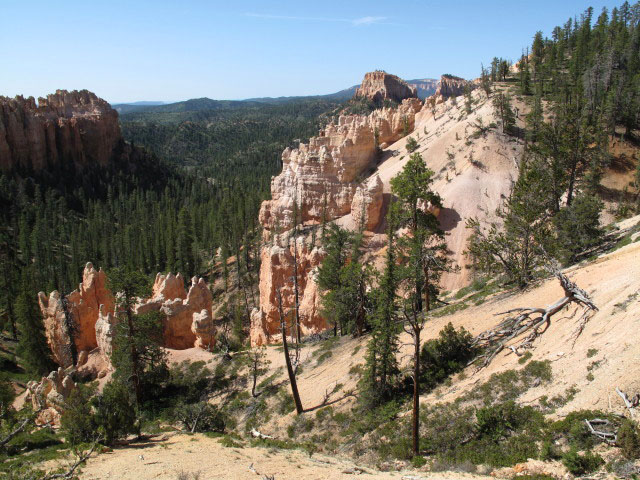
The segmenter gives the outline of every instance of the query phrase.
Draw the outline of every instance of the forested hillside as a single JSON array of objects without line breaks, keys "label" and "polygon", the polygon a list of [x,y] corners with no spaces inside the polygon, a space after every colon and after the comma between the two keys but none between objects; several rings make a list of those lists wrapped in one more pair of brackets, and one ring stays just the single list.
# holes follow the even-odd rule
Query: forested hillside
[{"label": "forested hillside", "polygon": [[184,166],[215,167],[207,173],[218,179],[228,179],[229,172],[234,177],[243,176],[249,171],[258,178],[276,174],[280,166],[280,155],[283,149],[297,139],[305,139],[316,133],[319,126],[323,121],[320,116],[337,107],[338,102],[321,100],[294,100],[281,104],[271,104],[256,102],[219,101],[207,99],[197,99],[179,103],[148,108],[143,111],[122,114],[121,120],[124,137],[135,144],[144,145],[169,162]]},{"label": "forested hillside", "polygon": [[82,268],[88,260],[106,269],[122,266],[149,274],[165,271],[180,271],[188,278],[195,274],[206,274],[212,263],[238,253],[246,245],[242,269],[254,269],[251,247],[259,234],[256,224],[259,206],[268,194],[270,178],[280,169],[280,152],[294,141],[315,133],[321,114],[335,107],[335,102],[306,101],[284,105],[269,105],[211,101],[189,101],[170,106],[157,106],[150,112],[124,115],[123,134],[135,145],[129,162],[115,162],[105,168],[94,166],[88,170],[76,171],[73,166],[35,171],[17,169],[0,174],[0,203],[2,207],[2,234],[0,312],[3,323],[13,331],[18,320],[14,303],[21,293],[29,300],[31,311],[35,308],[35,295],[39,290],[69,292],[81,281]]},{"label": "forested hillside", "polygon": [[[479,271],[489,274],[503,273],[512,281],[524,286],[532,279],[537,268],[553,256],[568,264],[574,263],[582,252],[599,244],[603,234],[600,223],[604,206],[603,176],[613,166],[615,142],[625,142],[636,155],[626,159],[626,170],[636,169],[635,179],[629,175],[623,189],[635,192],[635,204],[625,204],[629,199],[622,197],[617,215],[621,217],[638,211],[638,188],[640,184],[640,169],[637,152],[640,122],[640,3],[632,7],[626,1],[619,9],[605,10],[595,19],[592,7],[588,9],[577,19],[569,19],[564,25],[554,28],[550,39],[539,32],[535,34],[532,45],[513,68],[505,59],[494,58],[490,70],[482,71],[482,85],[488,92],[492,81],[507,81],[506,86],[496,92],[492,100],[504,130],[512,135],[524,135],[528,144],[520,163],[519,178],[499,214],[503,224],[483,225],[473,222],[468,226],[475,231],[469,246],[470,256]],[[520,95],[528,107],[524,132],[516,127],[512,98]]]}]

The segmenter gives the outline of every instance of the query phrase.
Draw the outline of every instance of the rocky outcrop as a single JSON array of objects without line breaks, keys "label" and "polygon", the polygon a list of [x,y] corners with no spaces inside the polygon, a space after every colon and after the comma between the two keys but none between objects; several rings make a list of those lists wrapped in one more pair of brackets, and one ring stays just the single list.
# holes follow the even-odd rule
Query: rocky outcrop
[{"label": "rocky outcrop", "polygon": [[[163,338],[165,347],[175,349],[183,349],[192,348],[196,342],[196,334],[191,330],[195,315],[200,315],[204,309],[211,314],[213,297],[204,279],[193,276],[189,291],[185,295],[183,282],[181,289],[165,290],[165,293],[152,298],[138,307],[138,313],[149,311],[158,311],[163,314]],[[155,279],[158,284],[158,278],[162,279],[161,284],[169,285],[164,276],[160,275]],[[178,274],[174,278],[181,281],[182,277]],[[164,296],[168,293],[172,293],[173,297]],[[177,288],[177,281],[172,285]]]},{"label": "rocky outcrop", "polygon": [[98,346],[95,327],[100,313],[101,307],[105,313],[113,313],[114,307],[114,297],[107,288],[107,279],[104,271],[95,269],[91,263],[87,263],[83,272],[83,280],[78,288],[64,298],[55,290],[47,297],[42,291],[38,295],[39,305],[44,318],[45,333],[55,361],[60,365],[67,367],[74,364],[74,356],[83,351],[90,351]]},{"label": "rocky outcrop", "polygon": [[0,170],[10,170],[16,167],[29,168],[36,171],[65,162],[73,162],[77,168],[95,164],[103,166],[110,161],[117,146],[122,142],[117,113],[108,103],[87,90],[69,92],[65,90],[59,90],[45,98],[39,98],[37,104],[33,97],[26,98],[19,96],[14,98],[0,97]]},{"label": "rocky outcrop", "polygon": [[275,245],[263,247],[261,253],[260,286],[260,307],[252,310],[250,337],[252,345],[264,345],[281,338],[280,317],[278,307],[278,290],[282,297],[283,309],[289,325],[292,323],[295,294],[294,285],[291,279],[294,273],[294,248],[297,248],[298,266],[298,283],[300,302],[300,310],[301,332],[305,334],[318,333],[329,327],[319,312],[319,297],[316,283],[313,278],[313,272],[321,262],[323,256],[320,247],[311,247],[305,237],[298,237],[296,244],[288,241],[288,233],[277,237]]},{"label": "rocky outcrop", "polygon": [[214,319],[210,310],[202,309],[201,311],[193,314],[193,319],[191,329],[196,338],[194,346],[206,350],[210,350],[215,346],[216,340],[216,328]]},{"label": "rocky outcrop", "polygon": [[[115,298],[107,287],[107,276],[102,270],[96,270],[91,263],[87,263],[83,273],[83,280],[78,289],[63,298],[56,290],[47,296],[41,291],[39,295],[39,303],[43,315],[46,335],[55,361],[60,365],[67,367],[79,364],[78,359],[88,352],[98,348],[106,365],[110,365],[113,339],[118,319],[115,313]],[[163,322],[163,346],[175,349],[185,349],[197,346],[209,349],[215,342],[215,326],[212,314],[212,295],[204,279],[193,277],[189,292],[185,291],[184,280],[181,274],[168,273],[167,275],[158,274],[154,283],[151,298],[141,299],[135,307],[136,314],[158,312],[162,314]]]},{"label": "rocky outcrop", "polygon": [[371,177],[357,188],[351,206],[351,212],[355,225],[364,230],[373,231],[379,224],[382,216],[383,200],[383,183],[378,175]]},{"label": "rocky outcrop", "polygon": [[355,93],[354,97],[363,97],[372,101],[378,105],[382,105],[386,99],[398,103],[408,98],[417,98],[417,91],[416,87],[408,84],[397,76],[389,74],[383,71],[377,70],[377,71],[366,73],[362,83]]},{"label": "rocky outcrop", "polygon": [[376,144],[391,143],[402,137],[405,130],[411,131],[414,127],[416,113],[423,107],[419,99],[406,99],[396,108],[385,108],[376,110],[367,116],[355,115],[341,115],[336,123],[331,123],[307,144],[302,144],[296,149],[286,148],[282,155],[283,172],[272,179],[271,190],[272,200],[263,202],[258,219],[268,233],[278,233],[292,229],[294,202],[299,206],[299,220],[303,223],[317,223],[338,218],[351,212],[351,205],[362,176],[375,166]]},{"label": "rocky outcrop", "polygon": [[36,419],[36,424],[50,424],[54,426],[59,426],[61,414],[63,412],[65,401],[76,387],[75,382],[71,379],[71,370],[64,370],[60,367],[57,371],[52,371],[47,377],[43,377],[40,382],[30,381],[27,385],[27,395],[26,400],[31,401],[34,411],[40,411]]},{"label": "rocky outcrop", "polygon": [[430,97],[428,103],[435,104],[441,103],[451,97],[457,97],[464,94],[467,87],[472,90],[478,86],[474,83],[466,80],[462,78],[447,74],[442,75],[435,93],[432,97]]},{"label": "rocky outcrop", "polygon": [[417,92],[418,98],[425,99],[434,94],[437,88],[439,83],[439,79],[417,79],[413,80],[407,80],[407,82],[410,86],[415,87]]},{"label": "rocky outcrop", "polygon": [[[416,98],[407,98],[396,108],[381,108],[367,115],[341,115],[336,122],[329,124],[306,144],[302,144],[296,149],[287,148],[283,153],[283,169],[281,174],[271,180],[271,199],[262,203],[259,220],[264,229],[264,239],[267,243],[261,250],[260,291],[260,307],[252,313],[251,338],[253,346],[267,343],[275,337],[280,327],[276,291],[281,288],[284,308],[289,311],[294,304],[293,286],[291,280],[294,262],[294,246],[289,244],[287,232],[293,228],[294,210],[298,211],[297,220],[306,228],[351,214],[353,220],[360,222],[369,230],[374,230],[381,220],[383,202],[382,183],[376,177],[361,183],[376,167],[378,145],[393,143],[415,127],[415,115],[422,109],[422,102]],[[302,236],[297,240],[298,268],[301,302],[300,310],[303,333],[315,333],[328,328],[318,309],[320,299],[312,273],[322,260],[322,251],[307,237]]]},{"label": "rocky outcrop", "polygon": [[98,319],[95,325],[95,332],[97,341],[97,345],[100,351],[102,358],[106,365],[111,365],[111,358],[114,334],[115,334],[116,318],[112,312],[107,312],[103,305],[101,304]]}]

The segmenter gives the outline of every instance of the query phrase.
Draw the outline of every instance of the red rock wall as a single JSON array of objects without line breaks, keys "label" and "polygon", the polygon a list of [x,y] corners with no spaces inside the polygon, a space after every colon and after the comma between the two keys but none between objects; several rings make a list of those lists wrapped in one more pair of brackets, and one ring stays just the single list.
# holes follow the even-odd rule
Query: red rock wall
[{"label": "red rock wall", "polygon": [[[165,348],[185,349],[197,346],[208,348],[215,343],[215,327],[212,315],[212,295],[204,279],[194,277],[188,292],[185,291],[183,276],[170,274],[165,275],[157,274],[150,299],[142,299],[136,307],[136,313],[142,314],[153,311],[157,311],[163,314],[163,335]],[[107,276],[102,270],[98,271],[88,262],[83,273],[83,281],[78,288],[65,297],[69,314],[74,325],[73,337],[78,353],[99,348],[107,365],[112,349],[112,342],[117,319],[114,314],[115,304],[114,297],[107,287]],[[38,296],[40,307],[44,319],[45,333],[55,361],[65,367],[71,366],[73,362],[68,347],[70,343],[70,336],[65,324],[65,315],[62,298],[58,291],[53,291],[48,297],[41,291]]]},{"label": "red rock wall", "polygon": [[118,114],[109,104],[92,93],[85,90],[68,92],[63,89],[44,98],[39,98],[37,106],[34,97],[25,98],[20,95],[12,99],[0,96],[0,169],[9,170],[17,166],[32,167],[35,171],[63,162],[73,161],[79,168],[93,164],[106,165],[110,160],[117,145],[122,141],[118,120]]}]

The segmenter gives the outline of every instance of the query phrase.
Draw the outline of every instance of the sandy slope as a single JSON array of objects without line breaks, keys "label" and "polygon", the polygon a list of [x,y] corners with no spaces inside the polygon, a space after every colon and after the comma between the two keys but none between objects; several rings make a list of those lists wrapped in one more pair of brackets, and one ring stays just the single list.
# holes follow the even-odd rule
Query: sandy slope
[{"label": "sandy slope", "polygon": [[[219,440],[198,434],[193,436],[183,435],[176,435],[163,442],[145,444],[137,448],[128,448],[104,454],[90,460],[79,477],[86,480],[125,479],[145,480],[149,479],[168,480],[177,479],[180,472],[191,473],[199,473],[201,480],[219,479],[232,480],[258,480],[267,475],[272,476],[277,480],[337,480],[354,478],[353,468],[357,465],[348,460],[317,454],[310,456],[299,450],[279,451],[253,447],[229,448],[220,445]],[[398,472],[381,472],[362,467],[366,473],[362,477],[370,479],[439,479],[492,478],[459,473],[430,474],[406,471]],[[250,464],[257,471],[258,475],[249,469]]]},{"label": "sandy slope", "polygon": [[[469,271],[465,268],[466,260],[463,254],[470,232],[466,227],[466,220],[476,217],[482,222],[494,220],[496,209],[502,204],[518,174],[517,160],[522,156],[523,141],[501,133],[499,127],[489,129],[485,135],[475,136],[477,122],[481,122],[485,127],[498,122],[491,101],[478,89],[472,93],[475,103],[471,113],[467,114],[462,96],[437,105],[431,110],[423,110],[416,117],[416,126],[412,133],[383,150],[382,161],[373,175],[378,174],[383,183],[386,204],[391,190],[390,180],[402,170],[410,156],[406,149],[407,139],[414,138],[420,146],[416,151],[421,154],[427,165],[435,174],[432,188],[443,197],[443,207],[438,218],[447,235],[446,239],[453,261],[462,268],[459,273],[443,275],[442,283],[443,289],[454,290],[469,283]],[[526,105],[514,99],[514,106],[521,112],[517,124],[522,127]],[[337,221],[341,225],[354,228],[351,216],[347,216]],[[378,236],[382,237],[386,227],[382,221],[377,230]],[[384,245],[383,238],[375,238],[374,243]]]}]

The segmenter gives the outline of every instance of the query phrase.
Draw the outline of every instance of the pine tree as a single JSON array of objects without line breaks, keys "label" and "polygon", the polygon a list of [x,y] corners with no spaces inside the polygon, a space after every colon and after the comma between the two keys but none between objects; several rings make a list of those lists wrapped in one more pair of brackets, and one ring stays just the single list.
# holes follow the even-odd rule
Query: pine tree
[{"label": "pine tree", "polygon": [[494,96],[493,103],[494,110],[496,114],[500,119],[502,133],[509,134],[513,134],[515,126],[515,115],[512,108],[511,99],[510,95],[507,93],[499,92]]},{"label": "pine tree", "polygon": [[155,312],[140,315],[136,314],[134,308],[137,298],[144,298],[150,294],[150,283],[148,278],[139,272],[118,268],[109,272],[109,287],[111,291],[118,292],[116,309],[118,322],[116,326],[112,357],[112,362],[116,369],[114,377],[132,386],[135,393],[136,404],[139,408],[146,398],[153,398],[154,390],[159,381],[166,373],[166,355],[161,347],[162,341],[162,325],[160,315]]},{"label": "pine tree", "polygon": [[[436,218],[427,208],[432,207],[442,207],[441,197],[430,189],[433,182],[434,172],[427,167],[420,153],[414,153],[410,158],[401,172],[391,180],[391,190],[398,198],[403,212],[398,220],[409,226],[410,236],[406,239],[409,245],[404,245],[418,258],[422,257],[423,245],[430,236],[439,232],[439,226]],[[415,263],[416,270],[413,274],[415,291],[415,296],[418,312],[423,310],[422,296],[424,280],[421,276],[422,266]]]},{"label": "pine tree", "polygon": [[370,407],[375,407],[392,398],[399,370],[397,355],[399,348],[399,325],[397,315],[398,300],[397,291],[400,281],[400,275],[399,268],[396,264],[396,235],[395,231],[398,225],[395,220],[399,212],[397,204],[392,204],[387,215],[387,248],[384,269],[378,283],[378,287],[373,294],[373,313],[371,317],[372,333],[367,347],[365,371],[363,378],[363,389],[362,398],[365,404]]},{"label": "pine tree", "polygon": [[41,314],[39,312],[33,293],[31,293],[31,282],[28,275],[27,270],[23,271],[22,287],[15,304],[15,313],[17,320],[19,334],[19,338],[17,352],[25,368],[30,374],[37,375],[46,375],[53,369],[54,365],[51,359],[51,355],[44,332],[44,327]]},{"label": "pine tree", "polygon": [[540,163],[532,160],[528,162],[522,162],[521,173],[506,203],[496,211],[496,215],[501,219],[501,223],[493,222],[487,226],[481,225],[477,219],[470,219],[466,224],[472,231],[466,254],[472,259],[474,267],[480,271],[493,274],[502,273],[511,281],[522,288],[531,282],[537,267],[541,266],[545,259],[545,254],[553,255],[553,236],[551,226],[551,219],[548,196],[544,191],[547,184],[544,170]]}]

